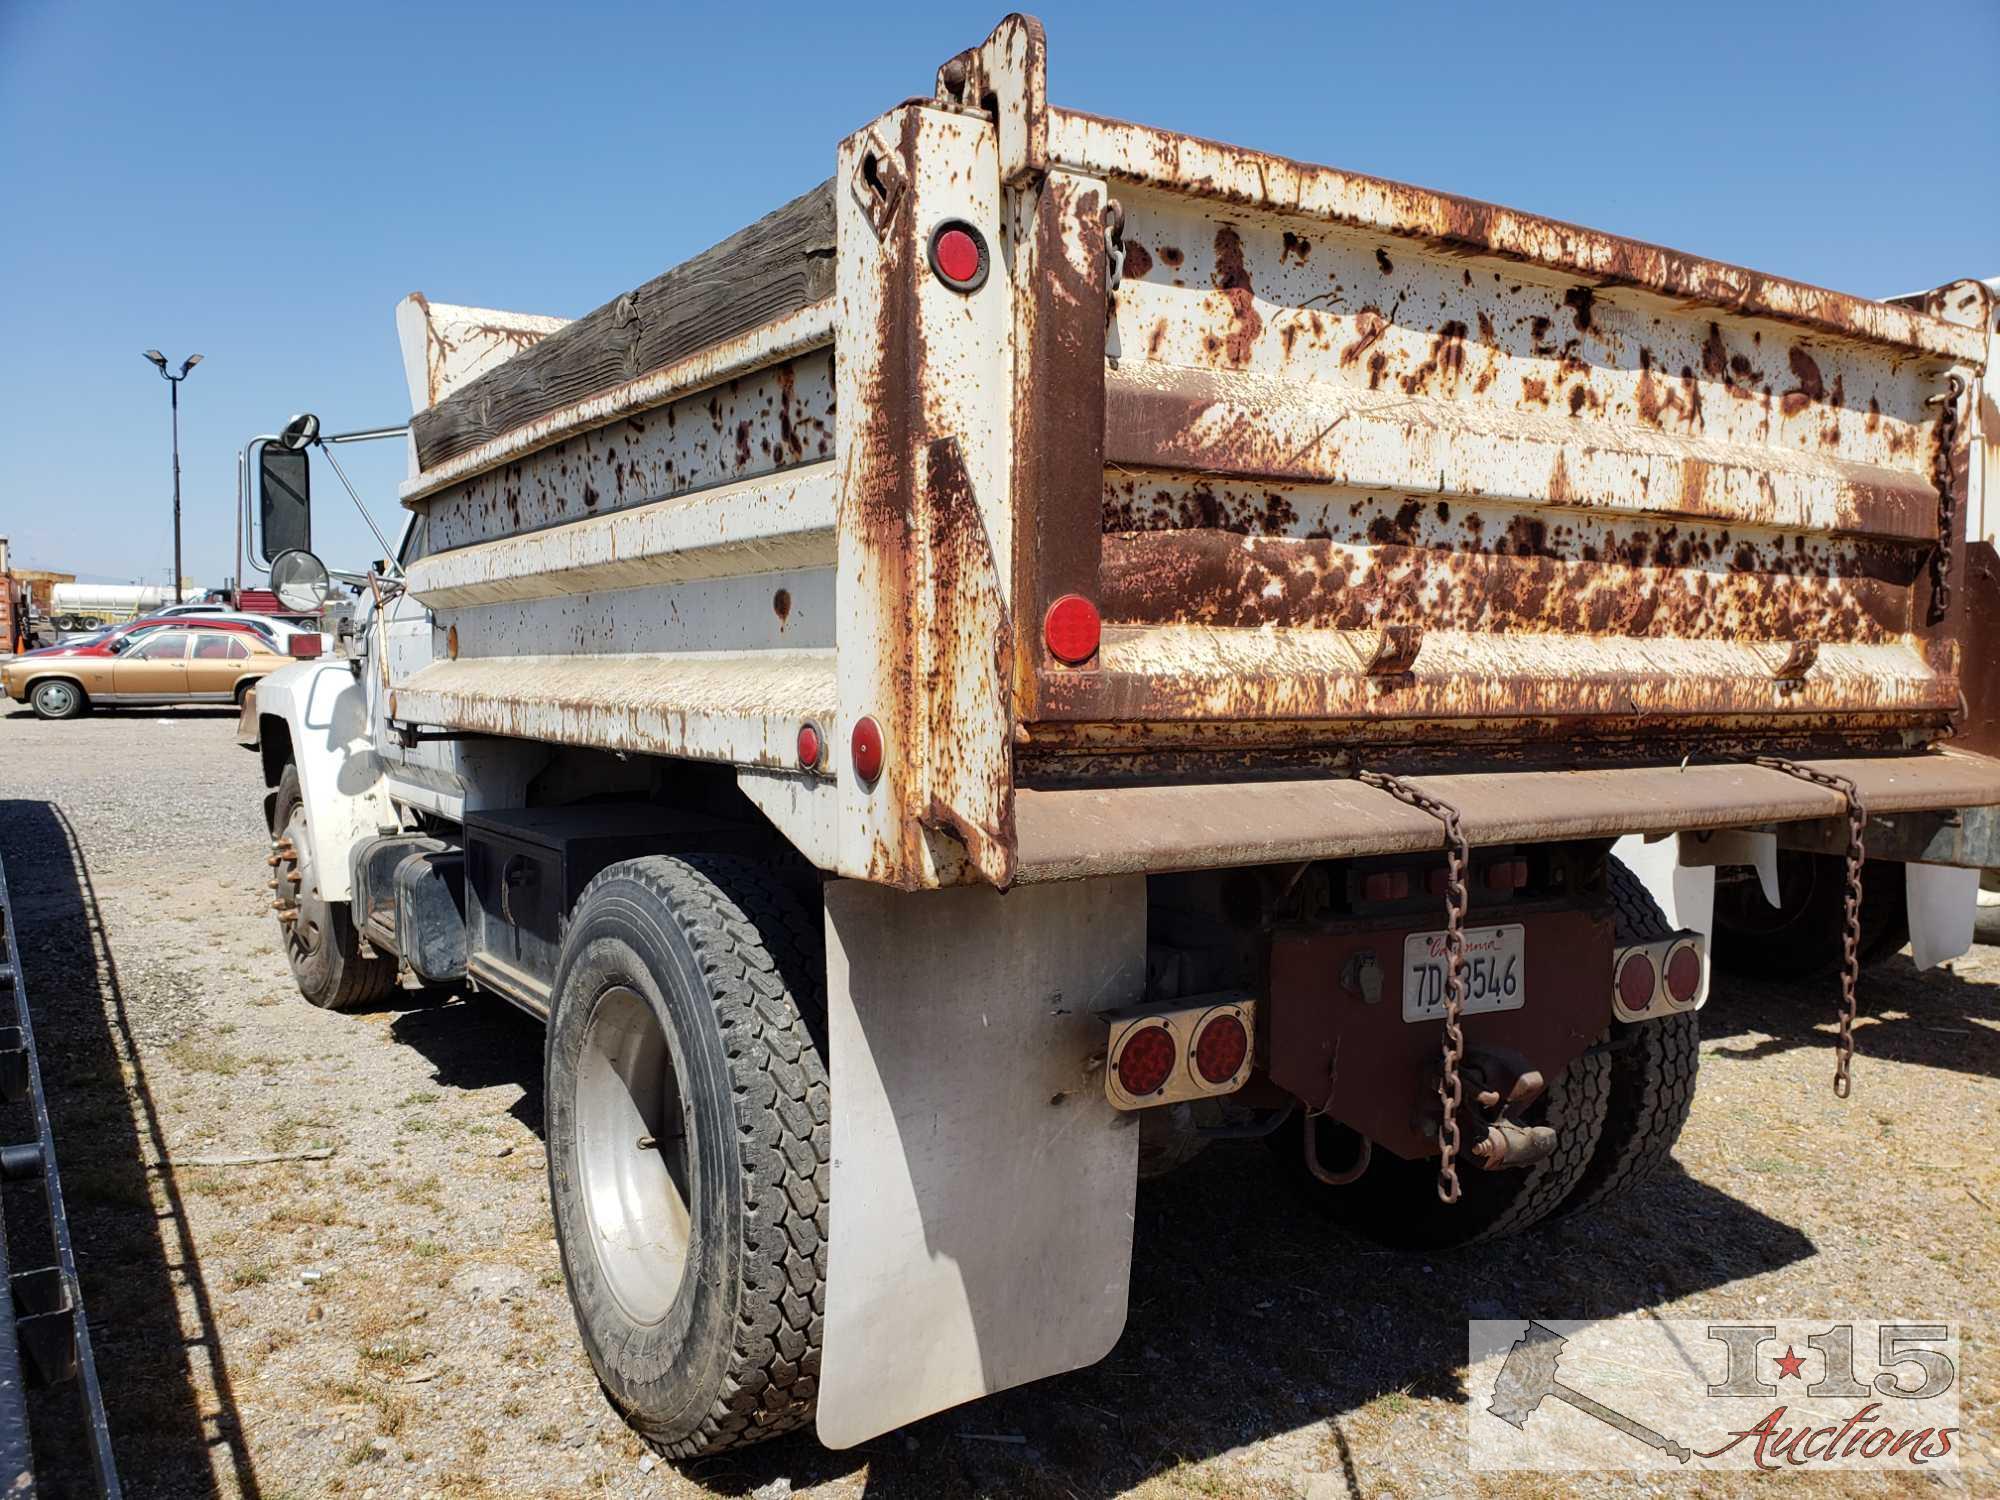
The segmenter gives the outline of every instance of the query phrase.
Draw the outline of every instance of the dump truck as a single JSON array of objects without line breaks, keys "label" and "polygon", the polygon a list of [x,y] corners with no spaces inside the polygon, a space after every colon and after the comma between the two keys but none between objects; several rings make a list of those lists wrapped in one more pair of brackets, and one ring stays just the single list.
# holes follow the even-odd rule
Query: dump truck
[{"label": "dump truck", "polygon": [[[396,314],[412,399],[406,529],[327,655],[267,677],[243,718],[268,782],[275,917],[301,991],[330,1009],[379,1001],[401,977],[469,985],[545,1020],[548,1183],[577,1328],[611,1403],[661,1451],[685,1459],[812,1424],[835,1447],[1106,1355],[1125,1327],[1136,1184],[1219,1138],[1265,1137],[1280,1174],[1341,1224],[1394,1245],[1447,1248],[1629,1194],[1666,1160],[1691,1103],[1709,968],[1699,884],[1776,846],[1837,857],[1846,961],[1825,994],[1839,1089],[1848,1088],[1865,873],[1883,863],[1967,874],[1996,861],[1994,572],[1965,541],[1994,296],[1965,280],[1903,305],[1841,294],[1512,210],[1051,105],[1042,26],[1014,15],[832,151],[832,177],[712,248],[569,324],[409,299]],[[311,421],[298,420],[272,491],[310,505]]]}]

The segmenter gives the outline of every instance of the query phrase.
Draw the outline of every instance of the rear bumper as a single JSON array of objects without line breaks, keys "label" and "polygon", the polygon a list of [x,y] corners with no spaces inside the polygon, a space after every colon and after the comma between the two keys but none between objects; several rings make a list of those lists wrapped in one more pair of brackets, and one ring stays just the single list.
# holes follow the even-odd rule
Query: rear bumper
[{"label": "rear bumper", "polygon": [[[1021,882],[1415,852],[1440,846],[1437,820],[1351,778],[1322,779],[1101,789],[1017,791],[1015,808]],[[1459,809],[1466,838],[1473,846],[1811,823],[1844,815],[1841,795],[1779,771],[1740,762],[1730,764],[1438,775],[1406,779]],[[1930,753],[1806,762],[1853,779],[1873,815],[2000,807],[2000,758],[1944,749]],[[1985,860],[1962,840],[1963,864]]]}]

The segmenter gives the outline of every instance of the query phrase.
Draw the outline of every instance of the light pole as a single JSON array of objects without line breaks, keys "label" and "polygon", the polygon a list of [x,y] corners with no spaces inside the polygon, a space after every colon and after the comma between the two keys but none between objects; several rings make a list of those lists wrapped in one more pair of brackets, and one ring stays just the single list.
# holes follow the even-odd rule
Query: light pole
[{"label": "light pole", "polygon": [[178,375],[169,372],[167,359],[157,350],[143,351],[143,357],[156,366],[160,375],[170,383],[172,418],[174,562],[173,567],[173,591],[175,604],[182,602],[182,585],[180,465],[178,451],[178,385],[203,358],[200,354],[192,354],[182,364]]}]

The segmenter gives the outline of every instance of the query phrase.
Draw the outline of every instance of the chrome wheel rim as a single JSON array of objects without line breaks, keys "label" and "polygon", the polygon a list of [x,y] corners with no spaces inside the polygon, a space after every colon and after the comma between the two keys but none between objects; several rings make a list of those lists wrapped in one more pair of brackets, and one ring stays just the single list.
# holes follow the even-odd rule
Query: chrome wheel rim
[{"label": "chrome wheel rim", "polygon": [[629,1318],[643,1326],[665,1318],[685,1277],[691,1243],[689,1126],[666,1037],[648,1000],[630,988],[614,985],[599,996],[586,1025],[577,1069],[575,1108],[577,1175],[591,1244],[609,1290]]},{"label": "chrome wheel rim", "polygon": [[50,682],[37,689],[37,698],[44,710],[53,715],[67,714],[73,707],[75,702],[74,690],[64,683]]}]

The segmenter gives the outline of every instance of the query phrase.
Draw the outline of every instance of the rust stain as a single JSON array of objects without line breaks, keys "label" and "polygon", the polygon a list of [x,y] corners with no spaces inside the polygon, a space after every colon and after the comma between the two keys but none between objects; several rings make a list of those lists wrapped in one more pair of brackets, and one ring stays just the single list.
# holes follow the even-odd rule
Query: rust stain
[{"label": "rust stain", "polygon": [[1426,390],[1433,376],[1437,376],[1441,385],[1447,389],[1457,382],[1465,367],[1465,341],[1468,330],[1462,321],[1453,320],[1445,323],[1431,343],[1428,355],[1424,362],[1398,381],[1406,394],[1415,394]]},{"label": "rust stain", "polygon": [[1341,365],[1348,366],[1359,362],[1387,332],[1388,324],[1378,307],[1366,306],[1357,313],[1354,320],[1355,340],[1342,349],[1339,357]]},{"label": "rust stain", "polygon": [[[1553,633],[1657,639],[1888,643],[1910,630],[1922,551],[1908,546],[1771,531],[1748,534],[1721,525],[1460,506],[1365,496],[1349,507],[1324,506],[1307,530],[1295,496],[1280,490],[1201,481],[1109,477],[1105,490],[1102,610],[1107,621],[1131,624],[1181,622],[1226,627],[1372,628],[1391,623],[1499,633]],[[1694,467],[1683,482],[1699,488],[1706,476]]]},{"label": "rust stain", "polygon": [[1230,303],[1231,324],[1221,343],[1228,364],[1236,369],[1248,365],[1255,342],[1263,326],[1246,262],[1243,243],[1238,230],[1224,224],[1216,229],[1214,283]]},{"label": "rust stain", "polygon": [[1796,415],[1812,404],[1826,399],[1826,390],[1818,364],[1803,347],[1795,346],[1790,350],[1789,363],[1797,384],[1793,389],[1786,392],[1781,401],[1781,408],[1786,416]]}]

